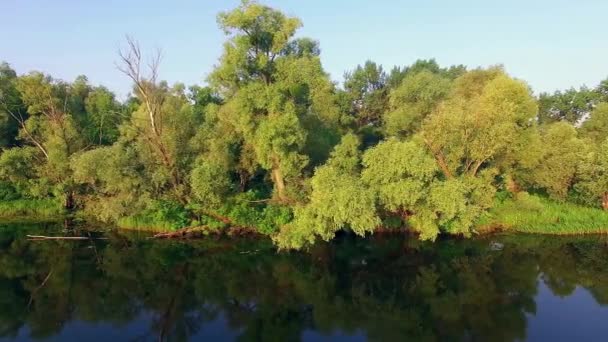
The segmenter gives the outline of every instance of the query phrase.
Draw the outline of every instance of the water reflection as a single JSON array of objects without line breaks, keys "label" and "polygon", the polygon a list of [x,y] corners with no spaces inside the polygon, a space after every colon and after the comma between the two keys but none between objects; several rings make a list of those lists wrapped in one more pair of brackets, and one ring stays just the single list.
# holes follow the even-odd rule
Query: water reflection
[{"label": "water reflection", "polygon": [[[327,339],[391,341],[414,340],[418,341],[453,340],[510,341],[544,337],[558,325],[577,336],[575,330],[584,326],[571,323],[593,320],[583,316],[591,309],[576,310],[577,301],[570,301],[583,293],[592,299],[593,319],[608,319],[605,305],[608,301],[608,248],[598,237],[572,238],[508,236],[463,241],[447,240],[433,244],[397,237],[380,237],[364,240],[344,238],[332,244],[319,244],[308,253],[277,253],[269,242],[249,239],[227,240],[212,239],[186,243],[148,240],[111,233],[105,241],[27,241],[24,235],[37,228],[19,227],[0,227],[0,337],[11,339],[52,338],[66,340],[181,340],[194,339],[256,341],[287,341]],[[541,316],[540,304],[561,298],[569,299]],[[599,320],[597,332],[608,333]],[[595,337],[586,326],[586,337]],[[561,314],[549,316],[555,309]]]}]

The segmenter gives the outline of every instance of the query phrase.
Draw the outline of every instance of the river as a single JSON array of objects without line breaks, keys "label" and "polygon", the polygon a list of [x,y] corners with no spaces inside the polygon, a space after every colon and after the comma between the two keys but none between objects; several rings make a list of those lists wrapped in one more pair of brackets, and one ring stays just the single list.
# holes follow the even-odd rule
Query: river
[{"label": "river", "polygon": [[411,341],[601,341],[608,335],[608,249],[606,237],[556,237],[521,235],[498,235],[472,239],[444,239],[431,243],[396,235],[384,235],[361,239],[345,235],[330,243],[319,243],[306,252],[279,252],[265,239],[212,237],[194,241],[147,240],[145,235],[112,231],[94,233],[77,229],[76,233],[105,239],[77,241],[30,241],[26,234],[67,235],[59,224],[0,224],[0,340],[104,341],[193,340],[218,341]]}]

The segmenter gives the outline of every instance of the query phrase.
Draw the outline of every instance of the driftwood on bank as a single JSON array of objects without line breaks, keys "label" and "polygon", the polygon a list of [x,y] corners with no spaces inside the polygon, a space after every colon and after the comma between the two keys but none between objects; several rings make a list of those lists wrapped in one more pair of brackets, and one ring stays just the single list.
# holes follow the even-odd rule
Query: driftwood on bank
[{"label": "driftwood on bank", "polygon": [[150,237],[153,239],[183,239],[200,237],[207,234],[225,234],[229,236],[250,235],[254,235],[258,234],[256,228],[254,227],[241,226],[236,224],[229,218],[210,211],[205,211],[204,215],[208,216],[230,227],[226,230],[218,230],[205,226],[186,227],[172,232],[164,232],[158,233]]},{"label": "driftwood on bank", "polygon": [[26,235],[29,240],[106,240],[107,238],[100,237],[96,238],[96,237],[74,236],[52,236],[30,235]]},{"label": "driftwood on bank", "polygon": [[159,239],[170,239],[189,238],[202,235],[203,232],[209,228],[205,226],[196,226],[198,227],[193,227],[181,229],[173,232],[164,232],[155,234],[150,238]]},{"label": "driftwood on bank", "polygon": [[149,238],[156,239],[184,239],[201,237],[208,234],[225,234],[229,236],[258,235],[256,228],[251,227],[237,226],[232,226],[225,230],[218,230],[210,228],[206,226],[197,226],[195,227],[191,227],[180,229],[176,231],[170,232],[165,232],[157,233]]}]

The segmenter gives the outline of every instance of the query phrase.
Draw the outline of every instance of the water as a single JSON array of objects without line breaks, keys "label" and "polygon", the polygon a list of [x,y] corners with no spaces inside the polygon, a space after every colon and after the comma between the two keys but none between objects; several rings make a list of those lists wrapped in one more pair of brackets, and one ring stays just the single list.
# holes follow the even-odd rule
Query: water
[{"label": "water", "polygon": [[25,234],[38,233],[50,235],[64,234],[56,226],[0,226],[0,340],[121,341],[174,340],[238,341],[460,341],[506,341],[521,340],[544,341],[601,341],[608,333],[608,248],[604,237],[565,238],[532,236],[496,236],[470,240],[447,240],[424,244],[404,237],[382,236],[363,240],[343,237],[333,243],[319,244],[306,253],[277,253],[268,241],[256,239],[210,239],[190,242],[157,241],[111,232],[104,235],[108,240],[84,241],[27,241]]}]

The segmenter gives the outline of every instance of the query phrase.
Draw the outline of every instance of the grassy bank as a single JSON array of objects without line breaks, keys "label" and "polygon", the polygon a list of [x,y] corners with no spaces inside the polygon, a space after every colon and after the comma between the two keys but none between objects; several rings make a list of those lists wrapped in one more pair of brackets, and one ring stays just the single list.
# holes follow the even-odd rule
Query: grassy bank
[{"label": "grassy bank", "polygon": [[125,217],[118,220],[117,226],[122,229],[141,231],[160,232],[173,231],[179,228],[175,227],[173,222],[169,222],[160,220],[156,220],[146,217],[140,217],[133,216],[131,217]]},{"label": "grassy bank", "polygon": [[0,202],[0,220],[7,221],[44,221],[60,219],[65,215],[65,211],[61,202],[54,199],[35,200],[25,199],[19,199],[21,200],[4,201]]},{"label": "grassy bank", "polygon": [[[483,233],[499,230],[507,232],[516,232],[536,234],[569,235],[598,234],[608,234],[608,212],[600,209],[581,206],[575,204],[558,202],[521,192],[517,197],[498,200],[493,208],[481,218],[477,225],[479,232]],[[211,218],[203,217],[202,222],[189,220],[182,212],[162,211],[149,212],[139,215],[122,218],[116,223],[119,228],[138,231],[161,232],[168,232],[177,230],[181,228],[203,225],[209,227],[211,231],[221,231],[228,227],[224,224]],[[44,200],[17,200],[0,202],[0,220],[6,222],[17,221],[21,222],[46,221],[58,220],[64,217],[66,213],[60,201],[50,199]],[[280,222],[288,219],[283,216],[279,221],[276,216],[281,216],[277,214],[258,215],[253,218],[238,212],[231,212],[226,215],[234,219],[238,226],[259,226],[266,229],[259,229],[261,233],[266,234],[277,230]]]},{"label": "grassy bank", "polygon": [[479,222],[480,231],[502,230],[526,233],[563,235],[608,234],[608,212],[600,209],[580,206],[575,204],[558,202],[521,192],[515,199],[510,198],[498,202]]}]

